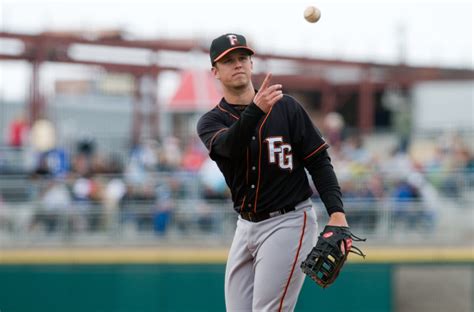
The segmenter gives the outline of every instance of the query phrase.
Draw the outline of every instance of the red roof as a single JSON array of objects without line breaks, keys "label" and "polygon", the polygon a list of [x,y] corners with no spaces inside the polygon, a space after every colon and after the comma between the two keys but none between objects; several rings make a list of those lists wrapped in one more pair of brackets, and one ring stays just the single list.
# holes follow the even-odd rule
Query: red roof
[{"label": "red roof", "polygon": [[197,111],[206,111],[218,104],[222,97],[221,93],[217,87],[217,81],[210,72],[200,71],[183,71],[181,74],[181,81],[177,91],[171,99],[168,105],[168,111],[184,111],[188,112]]}]

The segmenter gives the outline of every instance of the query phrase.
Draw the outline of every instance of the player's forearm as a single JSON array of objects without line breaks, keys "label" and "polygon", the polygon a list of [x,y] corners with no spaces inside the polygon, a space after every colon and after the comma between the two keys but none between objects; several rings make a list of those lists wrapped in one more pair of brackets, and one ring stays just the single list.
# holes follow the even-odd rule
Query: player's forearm
[{"label": "player's forearm", "polygon": [[330,215],[336,212],[344,212],[341,190],[335,173],[329,157],[325,150],[322,154],[317,156],[309,162],[307,163],[306,167],[312,178],[313,182],[328,213]]},{"label": "player's forearm", "polygon": [[[326,181],[332,181],[327,185],[321,185],[321,179],[315,180],[315,185],[329,215],[331,215],[336,212],[340,212],[344,213],[341,191],[336,178],[335,173],[330,179],[326,179]],[[335,172],[332,170],[333,174]]]},{"label": "player's forearm", "polygon": [[218,135],[214,143],[212,148],[215,153],[221,156],[229,158],[239,155],[245,152],[245,149],[254,133],[258,123],[261,118],[265,113],[254,104],[252,103],[243,112],[240,119],[236,122],[227,130]]}]

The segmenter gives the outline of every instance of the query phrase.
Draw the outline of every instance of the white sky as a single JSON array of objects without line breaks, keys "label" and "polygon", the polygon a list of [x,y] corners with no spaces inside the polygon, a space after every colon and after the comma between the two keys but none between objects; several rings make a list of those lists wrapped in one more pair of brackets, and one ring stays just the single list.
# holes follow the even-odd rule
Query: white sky
[{"label": "white sky", "polygon": [[[201,38],[207,41],[225,32],[239,32],[245,35],[257,52],[266,52],[325,58],[395,63],[399,59],[400,43],[404,42],[406,59],[409,64],[474,68],[473,61],[473,2],[468,0],[401,0],[395,1],[371,0],[347,1],[335,0],[213,0],[168,0],[162,1],[128,0],[37,0],[0,0],[0,31],[36,33],[46,30],[91,30],[99,28],[121,28],[137,38]],[[17,97],[25,92],[29,69],[23,64],[0,61],[0,96]],[[307,23],[303,18],[303,12],[307,5],[315,5],[321,9],[323,18],[316,24]]]}]

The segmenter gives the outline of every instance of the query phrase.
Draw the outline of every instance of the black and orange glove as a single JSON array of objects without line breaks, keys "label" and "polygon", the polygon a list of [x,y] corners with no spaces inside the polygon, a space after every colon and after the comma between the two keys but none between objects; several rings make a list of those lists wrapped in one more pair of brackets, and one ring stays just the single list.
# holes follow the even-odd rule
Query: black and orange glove
[{"label": "black and orange glove", "polygon": [[352,245],[353,240],[356,241],[364,241],[367,239],[362,239],[352,234],[348,227],[334,226],[329,226],[328,224],[320,234],[316,245],[307,256],[306,260],[302,262],[301,267],[304,273],[310,277],[319,285],[324,288],[325,288],[332,284],[338,276],[348,256],[349,252],[352,252],[365,258],[365,254],[358,248]]}]

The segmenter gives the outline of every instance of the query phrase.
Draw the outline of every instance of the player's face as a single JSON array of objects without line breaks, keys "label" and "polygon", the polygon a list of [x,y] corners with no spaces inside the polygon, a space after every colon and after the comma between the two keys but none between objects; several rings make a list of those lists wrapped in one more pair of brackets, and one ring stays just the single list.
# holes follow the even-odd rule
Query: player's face
[{"label": "player's face", "polygon": [[222,84],[226,87],[234,89],[242,89],[248,86],[251,80],[252,70],[253,66],[250,55],[244,50],[235,50],[226,55],[213,66],[212,71],[215,77],[220,80]]}]

